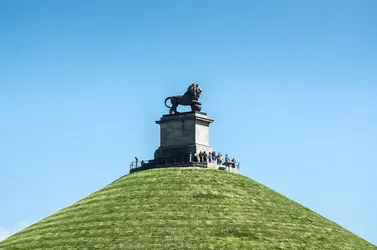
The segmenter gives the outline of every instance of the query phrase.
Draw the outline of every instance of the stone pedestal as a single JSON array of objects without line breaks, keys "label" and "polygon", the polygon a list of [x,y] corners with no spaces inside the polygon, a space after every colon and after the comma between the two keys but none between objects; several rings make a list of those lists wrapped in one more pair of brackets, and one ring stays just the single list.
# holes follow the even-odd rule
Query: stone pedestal
[{"label": "stone pedestal", "polygon": [[214,121],[208,117],[206,113],[200,112],[186,112],[178,114],[165,115],[158,121],[155,122],[160,125],[160,147],[155,152],[154,156],[155,160],[165,158],[187,156],[191,154],[199,153],[201,151],[211,152],[213,151],[209,143],[209,125]]}]

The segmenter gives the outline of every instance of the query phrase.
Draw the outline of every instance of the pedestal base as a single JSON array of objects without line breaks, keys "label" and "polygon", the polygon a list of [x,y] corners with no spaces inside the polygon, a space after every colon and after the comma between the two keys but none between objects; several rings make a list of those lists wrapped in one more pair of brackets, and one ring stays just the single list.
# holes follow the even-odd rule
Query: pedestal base
[{"label": "pedestal base", "polygon": [[213,149],[209,146],[197,144],[190,144],[192,145],[177,146],[163,147],[159,147],[155,152],[154,157],[155,159],[176,157],[187,156],[191,154],[193,155],[196,154],[194,153],[199,154],[199,152],[204,151],[208,153],[213,151]]},{"label": "pedestal base", "polygon": [[209,124],[214,121],[208,117],[206,113],[192,111],[194,112],[187,112],[170,115],[165,115],[158,121],[155,122],[160,125],[160,147],[155,152],[154,159],[177,157],[199,154],[199,152],[204,151],[208,153],[213,151],[212,147],[209,144]]}]

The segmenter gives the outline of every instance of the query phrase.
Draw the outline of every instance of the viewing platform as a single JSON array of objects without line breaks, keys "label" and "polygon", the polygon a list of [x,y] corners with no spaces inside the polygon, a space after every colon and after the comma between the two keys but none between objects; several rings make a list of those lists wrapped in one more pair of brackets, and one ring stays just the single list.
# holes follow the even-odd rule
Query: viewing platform
[{"label": "viewing platform", "polygon": [[226,162],[222,162],[216,159],[215,160],[211,160],[208,158],[201,161],[198,156],[191,154],[185,156],[179,157],[173,157],[162,159],[157,160],[139,161],[135,161],[130,164],[130,169],[129,173],[132,173],[144,170],[159,168],[180,167],[192,167],[209,168],[221,170],[239,174],[240,173],[239,162],[232,162],[230,161]]}]

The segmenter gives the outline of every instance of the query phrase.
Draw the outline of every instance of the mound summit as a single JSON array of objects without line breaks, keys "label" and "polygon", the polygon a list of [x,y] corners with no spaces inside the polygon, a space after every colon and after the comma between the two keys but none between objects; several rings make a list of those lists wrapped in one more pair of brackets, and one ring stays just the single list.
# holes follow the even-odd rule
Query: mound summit
[{"label": "mound summit", "polygon": [[67,249],[216,249],[350,249],[360,250],[377,248],[363,239],[305,207],[258,183],[244,176],[223,171],[201,168],[163,168],[142,171],[126,175],[93,194],[23,230],[0,243],[0,250]]}]

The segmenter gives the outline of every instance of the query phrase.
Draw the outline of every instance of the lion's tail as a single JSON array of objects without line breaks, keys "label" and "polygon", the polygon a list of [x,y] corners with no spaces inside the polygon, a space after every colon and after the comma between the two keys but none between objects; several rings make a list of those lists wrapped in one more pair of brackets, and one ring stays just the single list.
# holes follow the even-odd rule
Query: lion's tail
[{"label": "lion's tail", "polygon": [[172,99],[171,95],[170,97],[167,97],[164,102],[165,106],[168,108],[172,108],[172,107],[167,105],[166,102],[170,99]]}]

